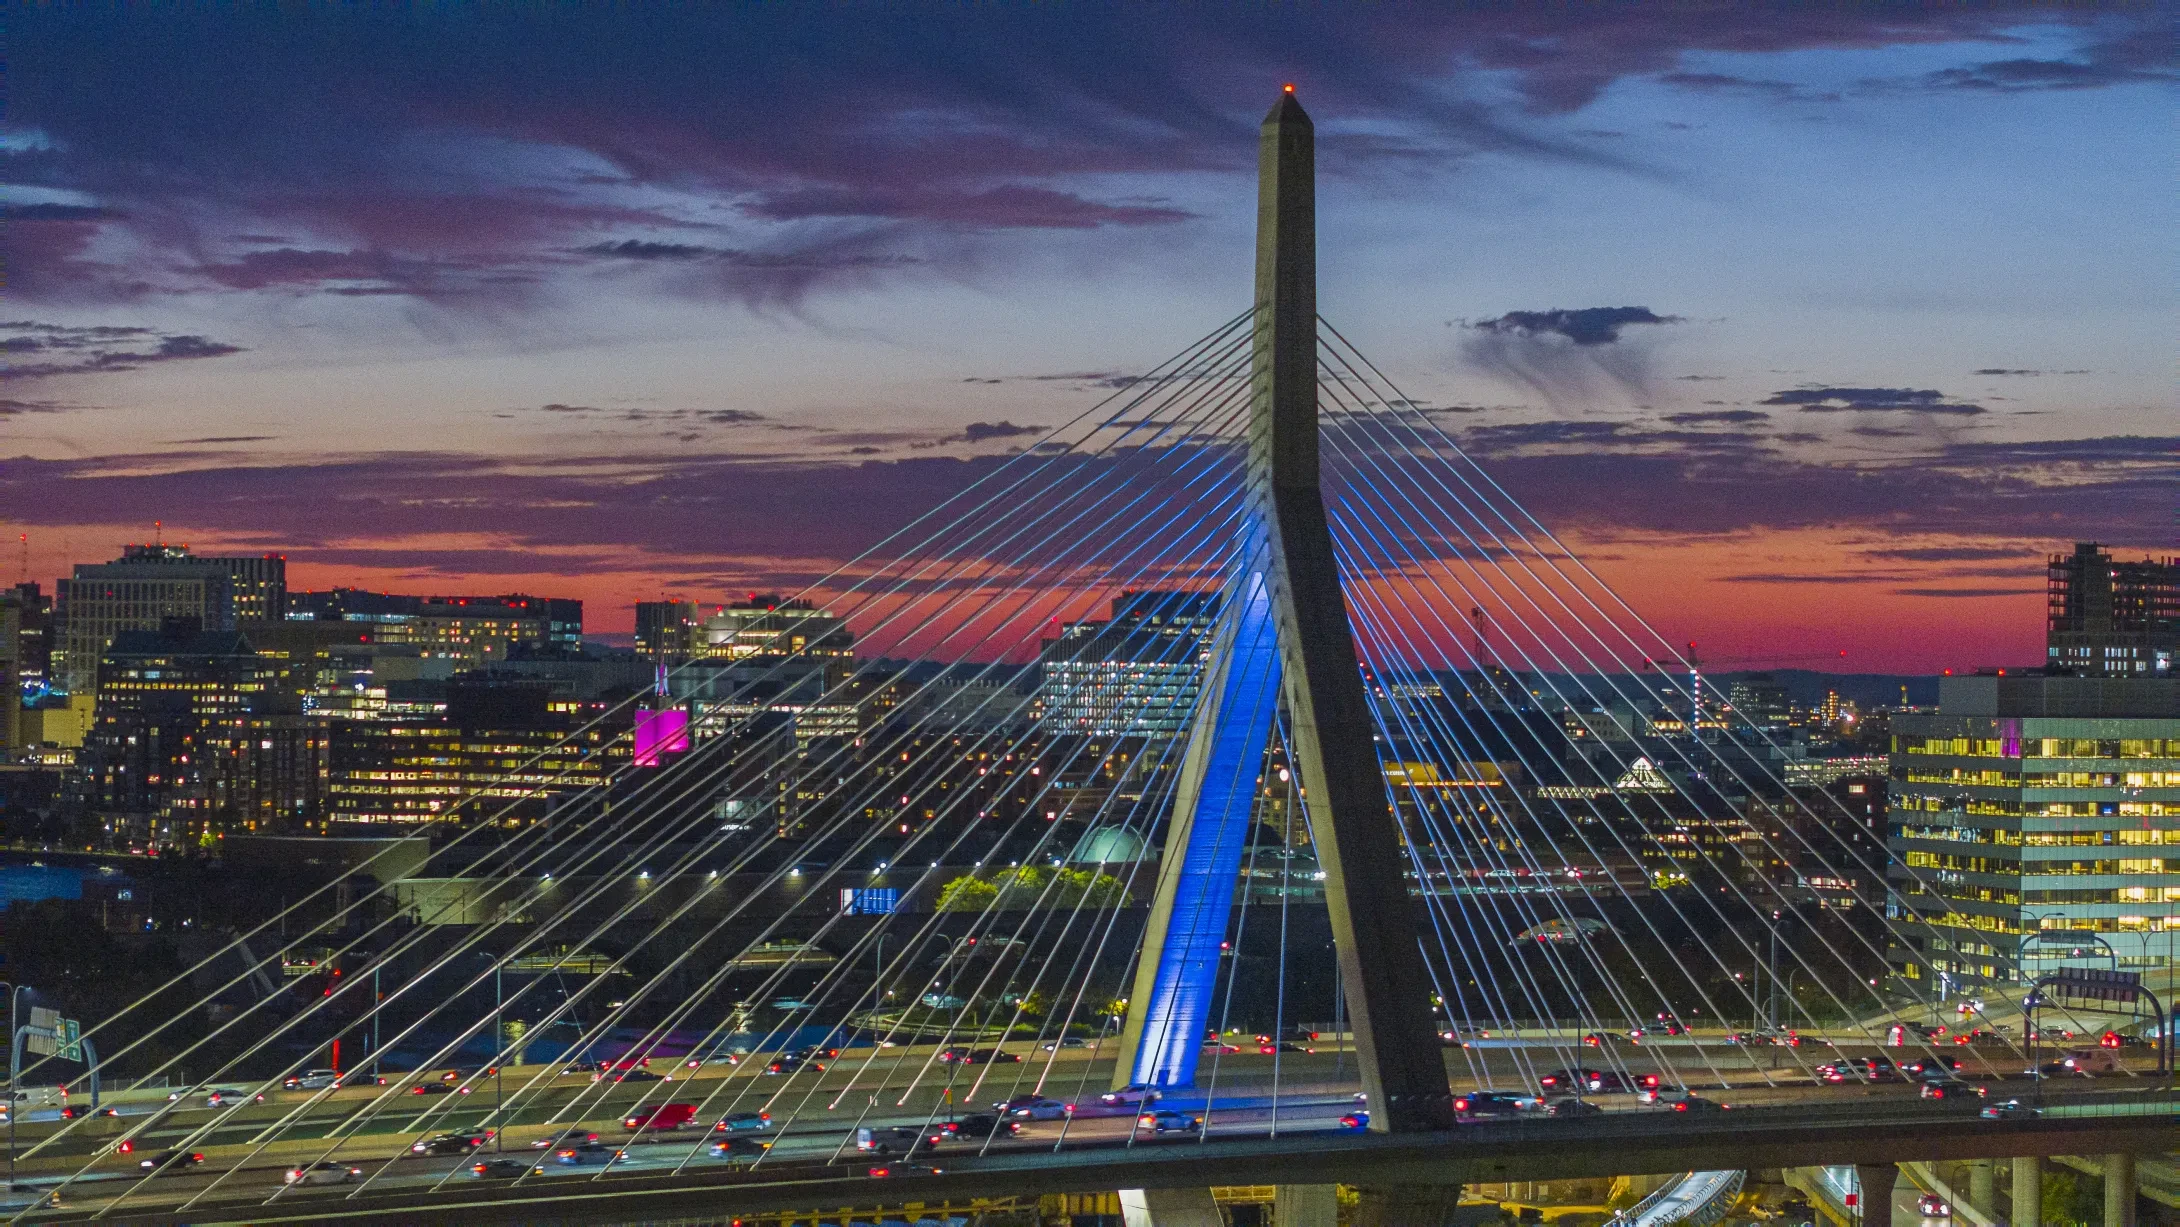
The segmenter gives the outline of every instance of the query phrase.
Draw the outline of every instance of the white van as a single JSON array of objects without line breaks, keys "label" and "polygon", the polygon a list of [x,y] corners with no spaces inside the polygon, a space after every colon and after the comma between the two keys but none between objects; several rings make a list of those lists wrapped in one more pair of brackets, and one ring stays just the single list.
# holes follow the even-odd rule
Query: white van
[{"label": "white van", "polygon": [[2123,1069],[2118,1053],[2112,1050],[2100,1048],[2070,1050],[2062,1059],[2067,1066],[2075,1072],[2087,1076],[2095,1076],[2121,1073]]}]

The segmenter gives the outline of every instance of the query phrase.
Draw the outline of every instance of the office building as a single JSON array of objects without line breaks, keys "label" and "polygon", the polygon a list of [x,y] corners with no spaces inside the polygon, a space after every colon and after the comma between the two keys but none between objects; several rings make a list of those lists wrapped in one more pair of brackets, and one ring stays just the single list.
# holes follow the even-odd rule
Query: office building
[{"label": "office building", "polygon": [[411,647],[423,658],[450,660],[461,670],[487,668],[506,661],[521,648],[575,651],[581,648],[582,608],[581,601],[514,594],[487,597],[402,595],[338,588],[321,592],[301,592],[290,595],[288,616],[291,621],[341,622],[368,628],[369,642],[377,645]]},{"label": "office building", "polygon": [[252,709],[273,682],[275,668],[257,654],[244,636],[232,630],[204,630],[191,618],[170,618],[160,630],[120,630],[104,651],[97,673],[96,715],[82,757],[91,807],[117,815],[170,817],[175,810],[201,814],[205,807],[207,729]]},{"label": "office building", "polygon": [[2180,679],[2088,678],[2008,672],[1943,679],[1938,710],[1895,713],[1888,819],[1894,912],[1931,926],[1903,925],[1911,945],[1893,951],[1893,963],[1906,976],[1945,975],[1952,984],[2030,979],[2059,966],[2089,964],[2124,969],[2171,968],[2180,936]]},{"label": "office building", "polygon": [[0,605],[12,605],[16,612],[16,630],[13,642],[13,657],[17,681],[27,702],[51,687],[50,662],[53,644],[53,602],[37,582],[23,582],[0,594]]},{"label": "office building", "polygon": [[676,656],[697,654],[702,644],[704,616],[700,602],[668,600],[655,602],[637,602],[635,606],[635,640],[637,651],[648,656]]},{"label": "office building", "polygon": [[1095,736],[1174,737],[1186,731],[1198,697],[1219,614],[1219,594],[1155,590],[1125,593],[1112,602],[1110,620],[1068,624],[1042,645],[1040,656],[1045,723],[1049,732]]},{"label": "office building", "polygon": [[277,559],[197,558],[185,546],[129,545],[120,559],[105,564],[77,564],[72,577],[58,582],[54,616],[60,630],[51,665],[62,690],[88,692],[96,685],[100,656],[122,630],[157,631],[168,618],[191,619],[208,632],[234,630],[241,609],[263,618],[264,611],[285,604],[284,561]]},{"label": "office building", "polygon": [[703,621],[700,654],[734,660],[758,656],[848,657],[853,653],[854,637],[844,620],[803,600],[786,600],[776,594],[752,594],[744,603],[723,606]]},{"label": "office building", "polygon": [[1728,690],[1728,702],[1731,709],[1752,723],[1767,728],[1782,728],[1790,723],[1793,707],[1786,688],[1770,673],[1754,673],[1732,680]]},{"label": "office building", "polygon": [[2174,659],[2180,652],[2180,559],[2117,561],[2100,544],[2078,542],[2073,553],[2050,555],[2047,584],[2047,665],[2080,676],[2176,677]]}]

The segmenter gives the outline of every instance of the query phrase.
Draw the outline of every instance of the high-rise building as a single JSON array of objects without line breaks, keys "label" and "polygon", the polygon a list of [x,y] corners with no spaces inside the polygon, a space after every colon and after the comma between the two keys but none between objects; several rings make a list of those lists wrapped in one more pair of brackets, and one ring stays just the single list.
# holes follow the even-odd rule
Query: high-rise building
[{"label": "high-rise building", "polygon": [[694,655],[701,647],[704,617],[700,603],[691,601],[668,600],[655,602],[637,602],[635,606],[635,641],[638,652],[652,656]]},{"label": "high-rise building", "polygon": [[1112,602],[1110,620],[1063,625],[1056,637],[1045,641],[1040,652],[1045,725],[1050,732],[1097,736],[1174,737],[1186,731],[1199,694],[1219,615],[1220,594],[1154,590],[1126,593]]},{"label": "high-rise building", "polygon": [[752,594],[744,603],[725,605],[704,620],[699,654],[736,660],[758,656],[848,657],[853,653],[854,637],[844,620],[804,600],[789,600],[775,594]]},{"label": "high-rise building", "polygon": [[1946,975],[1952,984],[2030,979],[2060,966],[2088,964],[2123,969],[2172,968],[2180,945],[2180,679],[2068,677],[1995,670],[1991,675],[1943,678],[1938,710],[1894,712],[1889,812],[1893,909],[1901,918],[1928,922],[1901,926],[1910,946],[1894,948],[1892,961],[1908,977]]},{"label": "high-rise building", "polygon": [[1736,679],[1729,685],[1728,702],[1732,709],[1754,724],[1773,728],[1784,727],[1790,722],[1792,703],[1785,687],[1770,673],[1752,673]]},{"label": "high-rise building", "polygon": [[24,582],[0,594],[0,604],[12,604],[16,611],[16,634],[13,651],[17,680],[26,701],[51,686],[50,662],[53,644],[52,627],[53,603],[36,582]]},{"label": "high-rise building", "polygon": [[487,597],[401,595],[338,588],[326,591],[293,593],[288,603],[290,621],[349,622],[368,627],[370,643],[392,647],[413,647],[423,658],[453,660],[460,669],[488,668],[506,661],[518,646],[573,651],[581,647],[582,602],[517,594]]},{"label": "high-rise building", "polygon": [[2180,559],[2117,562],[2098,542],[2077,543],[2073,553],[2050,555],[2048,570],[2047,664],[2079,676],[2175,676],[2175,656],[2180,654]]},{"label": "high-rise building", "polygon": [[104,650],[98,672],[96,715],[83,760],[93,807],[110,813],[171,818],[179,811],[203,811],[208,767],[207,730],[250,710],[265,694],[275,675],[274,665],[258,656],[245,637],[231,629],[205,631],[193,619],[177,617],[158,630],[120,630]]},{"label": "high-rise building", "polygon": [[121,630],[155,630],[171,617],[195,618],[206,630],[224,630],[283,617],[287,599],[284,556],[202,557],[191,554],[188,546],[131,544],[113,563],[76,565],[72,578],[58,582],[53,615],[60,631],[51,666],[63,689],[88,691],[95,683],[100,654]]}]

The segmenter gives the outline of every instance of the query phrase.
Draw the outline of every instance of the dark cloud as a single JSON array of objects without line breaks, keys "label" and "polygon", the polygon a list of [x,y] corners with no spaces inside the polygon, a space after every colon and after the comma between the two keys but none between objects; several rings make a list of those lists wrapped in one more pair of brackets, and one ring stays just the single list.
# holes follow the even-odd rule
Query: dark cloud
[{"label": "dark cloud", "polygon": [[1566,411],[1608,395],[1639,402],[1650,398],[1650,349],[1623,332],[1631,326],[1681,323],[1680,317],[1660,315],[1645,306],[1511,311],[1499,317],[1466,323],[1461,351],[1466,363],[1488,374],[1530,390],[1556,409]]},{"label": "dark cloud", "polygon": [[2041,370],[2035,369],[2005,368],[1980,368],[1971,373],[1978,375],[1987,376],[2039,376],[2045,373]]},{"label": "dark cloud", "polygon": [[[1154,176],[1247,175],[1266,81],[1303,79],[1358,130],[1327,149],[1334,174],[1409,175],[1452,167],[1479,153],[1659,174],[1582,136],[1561,137],[1534,120],[1584,107],[1617,81],[1672,73],[1683,87],[1729,86],[1682,69],[1687,57],[2007,40],[2015,15],[1978,9],[1651,7],[1565,11],[1539,5],[1416,11],[1286,8],[1237,24],[1209,11],[1182,10],[1151,26],[1109,9],[883,10],[858,16],[858,38],[841,38],[838,14],[807,6],[675,6],[642,13],[572,9],[546,21],[523,9],[117,11],[52,5],[10,24],[9,121],[49,139],[5,154],[13,182],[100,203],[23,206],[10,239],[9,291],[30,298],[125,300],[205,284],[252,292],[309,289],[344,295],[495,295],[523,304],[527,286],[593,260],[692,270],[680,288],[770,304],[879,272],[974,266],[1012,233],[1171,226],[1189,219]],[[2040,19],[2082,29],[2082,63],[2125,68],[2161,17],[2054,10]],[[109,228],[178,259],[171,267],[102,264],[91,239]],[[1469,68],[1512,88],[1512,104],[1446,85]],[[1995,81],[2054,76],[1995,61],[1971,73]],[[1366,145],[1372,166],[1344,155]]]},{"label": "dark cloud", "polygon": [[1842,96],[1835,92],[1810,90],[1786,81],[1750,78],[1725,74],[1702,72],[1675,72],[1660,75],[1657,79],[1662,83],[1686,90],[1705,93],[1735,93],[1767,97],[1781,101],[1838,101]]},{"label": "dark cloud", "polygon": [[2039,587],[1985,588],[1895,588],[1889,591],[1894,595],[1916,597],[1947,599],[1951,598],[1972,599],[2043,594],[2046,589]]},{"label": "dark cloud", "polygon": [[[11,363],[6,369],[7,376],[20,380],[76,374],[131,371],[156,363],[218,357],[244,352],[243,347],[214,341],[198,334],[154,334],[150,329],[134,326],[68,326],[21,320],[1,323],[0,353],[46,355],[41,360]],[[148,348],[142,347],[156,335],[156,341]]]},{"label": "dark cloud", "polygon": [[1889,577],[1874,577],[1867,572],[1845,573],[1809,573],[1761,572],[1728,575],[1717,577],[1717,582],[1759,584],[1813,584],[1836,585],[1862,584]]},{"label": "dark cloud", "polygon": [[1962,416],[1976,416],[1989,412],[1983,406],[1949,401],[1941,391],[1925,389],[1832,387],[1807,387],[1776,392],[1761,404],[1798,407],[1805,412],[1880,412]]},{"label": "dark cloud", "polygon": [[52,203],[8,204],[3,211],[8,222],[24,223],[55,222],[96,222],[120,219],[125,215],[101,206]]},{"label": "dark cloud", "polygon": [[1682,322],[1682,317],[1658,315],[1648,307],[1629,306],[1574,309],[1557,308],[1543,311],[1511,311],[1499,317],[1474,322],[1468,326],[1482,332],[1531,338],[1557,335],[1578,346],[1606,345],[1619,341],[1624,327],[1640,324],[1658,325]]},{"label": "dark cloud", "polygon": [[1017,425],[1007,421],[989,423],[981,422],[970,422],[955,439],[970,443],[978,443],[990,440],[1044,434],[1048,428],[1034,425]]},{"label": "dark cloud", "polygon": [[1663,421],[1679,425],[1693,425],[1709,423],[1728,424],[1748,424],[1769,421],[1769,415],[1761,411],[1744,409],[1689,411],[1664,415]]},{"label": "dark cloud", "polygon": [[1925,562],[1948,561],[1975,561],[2005,559],[2040,559],[2041,555],[2029,550],[2005,547],[1965,546],[1942,547],[1904,547],[1864,550],[1860,552],[1867,557],[1903,561]]},{"label": "dark cloud", "polygon": [[260,435],[235,435],[231,436],[212,436],[171,441],[178,445],[196,445],[231,444],[267,441],[278,438],[278,436]]},{"label": "dark cloud", "polygon": [[45,414],[67,412],[80,407],[60,402],[45,400],[27,400],[11,398],[0,399],[0,418],[34,414]]}]

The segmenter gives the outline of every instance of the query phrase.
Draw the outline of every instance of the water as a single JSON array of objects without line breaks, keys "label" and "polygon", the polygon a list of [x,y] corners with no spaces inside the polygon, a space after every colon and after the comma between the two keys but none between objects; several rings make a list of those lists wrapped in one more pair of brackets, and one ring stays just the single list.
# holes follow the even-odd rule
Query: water
[{"label": "water", "polygon": [[0,863],[0,908],[15,901],[35,901],[47,899],[78,899],[82,897],[84,882],[98,873],[95,869],[11,860]]}]

